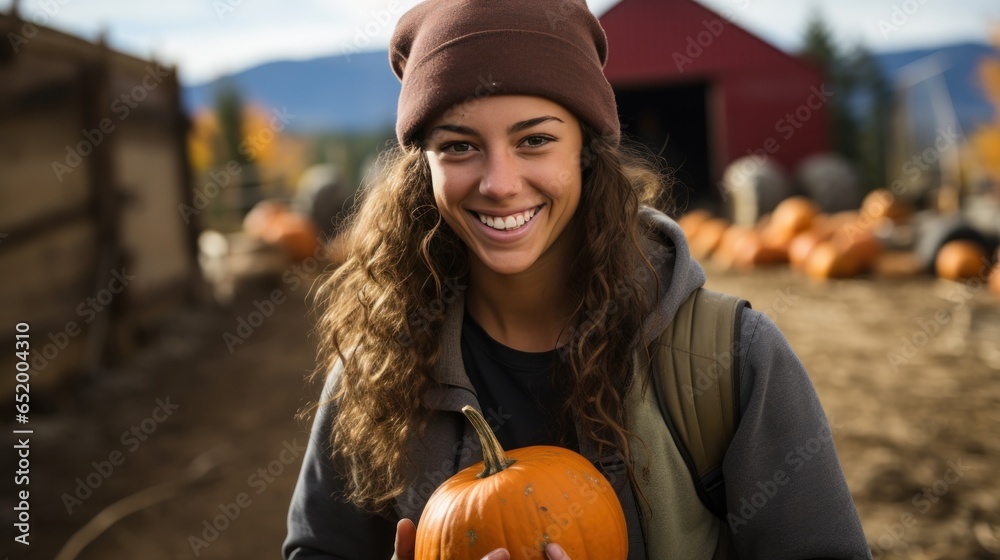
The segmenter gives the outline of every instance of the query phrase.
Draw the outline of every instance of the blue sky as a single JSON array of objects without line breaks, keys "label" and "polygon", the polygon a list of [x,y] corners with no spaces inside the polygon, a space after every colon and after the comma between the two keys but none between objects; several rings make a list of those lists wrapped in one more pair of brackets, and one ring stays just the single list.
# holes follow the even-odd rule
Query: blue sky
[{"label": "blue sky", "polygon": [[[112,47],[140,56],[178,64],[184,83],[198,83],[267,61],[310,58],[349,51],[385,49],[397,18],[418,0],[294,0],[285,3],[274,0],[174,0],[151,3],[133,0],[21,0],[20,13],[26,19],[91,39],[104,30]],[[813,10],[820,10],[833,30],[837,41],[846,46],[861,43],[876,51],[900,50],[969,41],[987,42],[1000,25],[1000,0],[697,0],[782,49],[793,50],[799,45],[806,21]],[[592,10],[600,15],[620,0],[587,0]],[[8,11],[13,0],[0,0],[0,10]]]}]

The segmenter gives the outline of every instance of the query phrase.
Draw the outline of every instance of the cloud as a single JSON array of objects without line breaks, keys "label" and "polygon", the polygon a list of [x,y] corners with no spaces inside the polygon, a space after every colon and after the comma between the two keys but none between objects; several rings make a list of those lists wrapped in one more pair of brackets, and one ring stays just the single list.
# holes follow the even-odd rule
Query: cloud
[{"label": "cloud", "polygon": [[[178,64],[185,83],[201,82],[268,61],[317,57],[353,50],[385,49],[398,18],[419,0],[356,0],[352,1],[302,0],[290,4],[258,0],[174,0],[153,4],[124,0],[27,0],[21,4],[21,14],[28,19],[43,17],[46,25],[93,40],[105,29],[112,47],[142,57],[156,57],[162,62]],[[835,40],[845,48],[861,43],[877,51],[896,50],[963,41],[987,41],[989,23],[1000,23],[1000,3],[995,0],[964,0],[959,7],[945,0],[814,0],[810,2],[789,2],[785,0],[697,0],[718,13],[732,13],[733,21],[783,50],[795,50],[801,43],[805,24],[814,9],[819,8],[833,31]],[[886,35],[879,27],[879,20],[890,20],[895,6],[914,11],[898,29]],[[603,14],[620,0],[589,0],[590,8],[598,14]],[[0,0],[0,10],[8,11],[12,0]]]}]

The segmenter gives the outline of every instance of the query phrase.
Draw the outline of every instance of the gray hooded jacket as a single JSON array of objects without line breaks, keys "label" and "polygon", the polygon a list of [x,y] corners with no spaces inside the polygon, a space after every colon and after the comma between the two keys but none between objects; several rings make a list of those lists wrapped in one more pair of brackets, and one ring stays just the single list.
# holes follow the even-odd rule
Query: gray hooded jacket
[{"label": "gray hooded jacket", "polygon": [[[775,324],[765,314],[747,309],[743,314],[739,337],[741,360],[740,382],[741,422],[723,463],[729,513],[727,517],[740,559],[805,559],[814,558],[859,559],[872,558],[834,447],[831,429],[806,371]],[[422,444],[414,442],[412,484],[394,503],[394,516],[386,518],[363,512],[341,500],[345,482],[334,469],[330,456],[330,424],[336,405],[325,405],[318,412],[288,515],[288,534],[282,550],[285,559],[388,560],[392,555],[396,521],[404,516],[418,523],[425,502],[440,483],[462,469],[482,459],[478,439],[459,409],[466,404],[479,408],[475,393],[463,367],[460,339],[465,294],[458,294],[446,309],[442,357],[435,375],[440,387],[423,396],[426,403],[438,412],[431,419]],[[640,217],[653,223],[660,237],[644,247],[660,273],[660,304],[644,321],[648,345],[670,322],[683,301],[705,282],[705,272],[691,257],[681,228],[665,214],[646,208]],[[338,363],[327,380],[323,400],[329,395],[341,371]],[[593,461],[599,460],[585,438],[580,437],[581,453]],[[642,548],[632,545],[629,558],[645,558]],[[630,543],[642,538],[636,527],[629,526]],[[687,470],[680,469],[668,475],[691,479]],[[691,499],[684,507],[703,508],[699,501]]]}]

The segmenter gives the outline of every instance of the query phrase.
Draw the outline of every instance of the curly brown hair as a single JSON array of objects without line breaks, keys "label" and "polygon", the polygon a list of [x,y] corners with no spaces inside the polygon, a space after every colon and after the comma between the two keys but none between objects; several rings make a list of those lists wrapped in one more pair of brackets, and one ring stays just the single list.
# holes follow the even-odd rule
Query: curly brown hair
[{"label": "curly brown hair", "polygon": [[[441,356],[442,314],[415,328],[410,319],[416,311],[442,299],[446,281],[463,278],[469,270],[466,246],[437,212],[428,164],[419,147],[393,147],[381,155],[372,178],[361,188],[359,210],[346,222],[343,234],[346,261],[323,280],[315,296],[320,358],[315,376],[322,379],[341,361],[343,368],[332,397],[337,408],[332,427],[333,461],[346,476],[345,499],[363,509],[374,512],[388,511],[394,498],[405,491],[408,441],[422,434],[431,412],[419,397],[434,384],[432,373]],[[561,357],[553,373],[559,385],[569,387],[569,396],[559,412],[564,423],[572,417],[603,455],[610,449],[623,455],[629,479],[634,478],[623,400],[631,380],[634,342],[642,339],[642,324],[652,305],[649,274],[659,282],[656,272],[640,247],[641,236],[648,235],[637,216],[642,205],[664,208],[667,200],[665,178],[633,145],[612,143],[584,125],[581,200],[571,225],[588,234],[579,236],[582,244],[572,265],[568,294],[576,304],[568,328],[572,341],[559,349]]]}]

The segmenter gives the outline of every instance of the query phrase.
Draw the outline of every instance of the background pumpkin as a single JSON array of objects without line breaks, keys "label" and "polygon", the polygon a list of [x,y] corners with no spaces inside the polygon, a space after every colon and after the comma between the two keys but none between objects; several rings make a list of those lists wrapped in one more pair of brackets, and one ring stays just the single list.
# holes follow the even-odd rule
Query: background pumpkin
[{"label": "background pumpkin", "polygon": [[938,277],[949,280],[958,281],[963,280],[977,276],[986,261],[985,252],[981,246],[973,241],[961,240],[954,240],[943,245],[937,255],[935,262],[935,270]]},{"label": "background pumpkin", "polygon": [[422,514],[417,530],[415,552],[415,560],[478,560],[496,548],[506,547],[513,558],[545,558],[544,547],[551,542],[559,544],[573,560],[625,560],[628,552],[627,533],[624,514],[613,488],[589,461],[571,450],[552,446],[535,446],[504,452],[481,414],[467,405],[463,411],[475,427],[482,443],[484,460],[461,471],[441,484],[431,496]]}]

